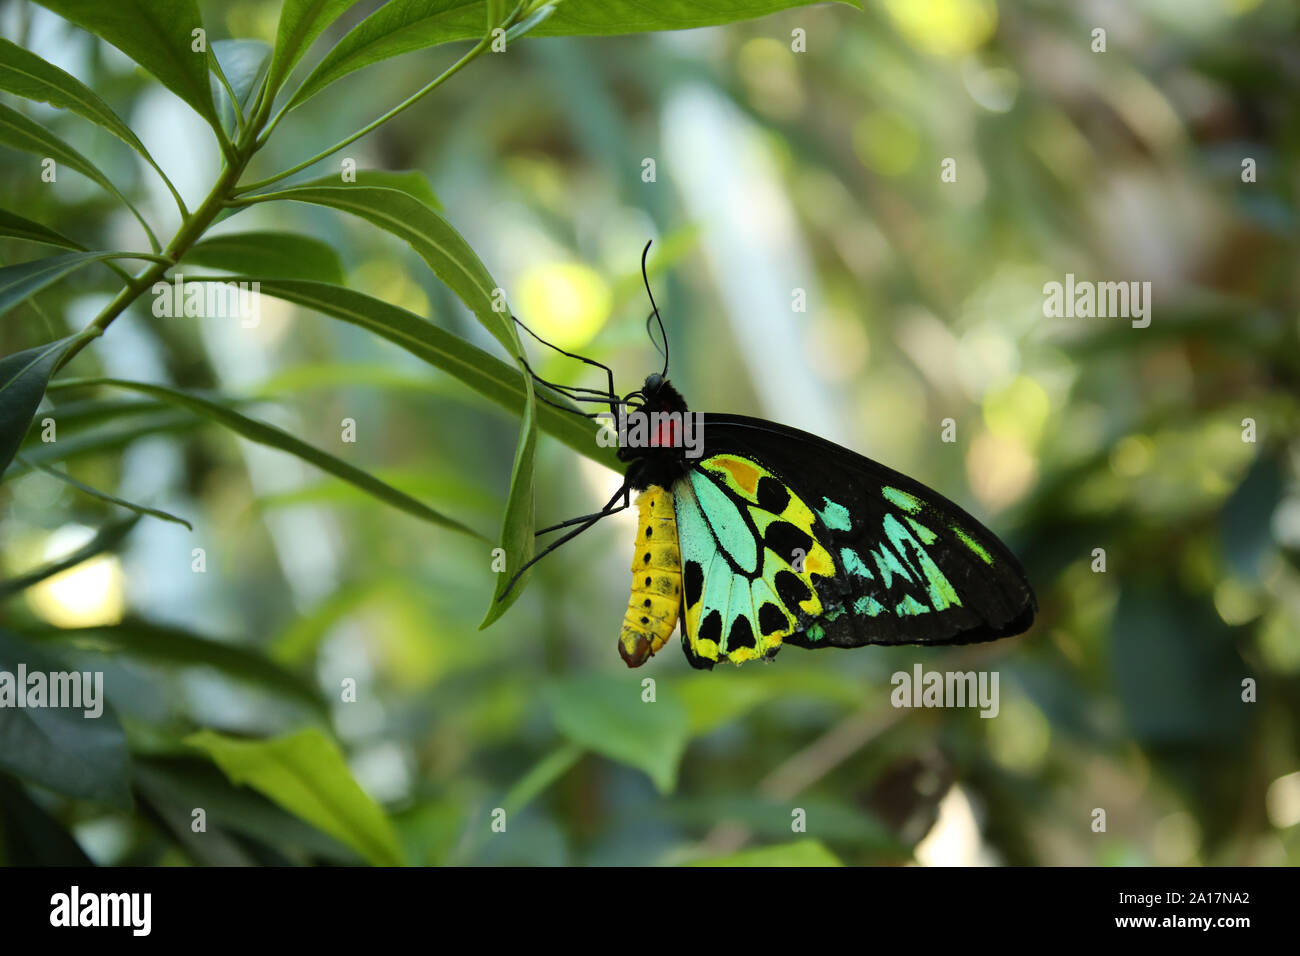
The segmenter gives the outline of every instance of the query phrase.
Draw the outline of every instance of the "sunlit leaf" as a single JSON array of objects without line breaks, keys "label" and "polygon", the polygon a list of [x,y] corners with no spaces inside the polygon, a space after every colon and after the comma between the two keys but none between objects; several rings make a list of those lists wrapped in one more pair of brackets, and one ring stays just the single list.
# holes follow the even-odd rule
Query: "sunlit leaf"
[{"label": "sunlit leaf", "polygon": [[185,738],[188,744],[206,752],[234,783],[248,785],[287,810],[347,844],[375,865],[398,866],[404,863],[394,829],[381,807],[357,784],[336,744],[316,729],[307,729],[291,735],[267,740],[243,740],[205,730]]},{"label": "sunlit leaf", "polygon": [[838,867],[844,864],[818,840],[809,839],[792,843],[749,850],[726,856],[694,861],[688,865],[703,867]]},{"label": "sunlit leaf", "polygon": [[678,765],[690,734],[686,712],[676,698],[661,687],[654,702],[643,702],[640,680],[591,675],[553,682],[543,690],[558,728],[572,742],[618,762],[640,769],[649,775],[661,793],[671,792],[676,786]]}]

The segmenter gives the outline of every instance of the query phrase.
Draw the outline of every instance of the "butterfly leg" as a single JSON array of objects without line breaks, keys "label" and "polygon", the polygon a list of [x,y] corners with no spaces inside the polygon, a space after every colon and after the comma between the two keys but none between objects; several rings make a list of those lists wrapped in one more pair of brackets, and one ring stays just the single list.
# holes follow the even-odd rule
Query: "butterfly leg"
[{"label": "butterfly leg", "polygon": [[[578,527],[558,539],[523,565],[514,575],[502,593],[502,598],[507,594],[525,571],[547,555],[597,523],[600,519],[619,512],[630,506],[630,492],[625,485],[615,494],[601,511],[596,513],[569,521],[544,530],[548,531],[578,523]],[[612,507],[621,495],[624,502],[616,507]]]}]

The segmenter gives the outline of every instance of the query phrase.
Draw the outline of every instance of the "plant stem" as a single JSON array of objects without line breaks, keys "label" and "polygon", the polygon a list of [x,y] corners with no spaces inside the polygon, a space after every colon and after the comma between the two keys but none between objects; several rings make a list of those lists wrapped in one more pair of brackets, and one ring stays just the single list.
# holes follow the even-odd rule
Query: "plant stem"
[{"label": "plant stem", "polygon": [[73,344],[63,356],[55,370],[61,369],[92,340],[97,337],[133,302],[164,275],[202,235],[224,208],[226,201],[256,148],[255,139],[246,132],[232,152],[233,163],[228,161],[204,202],[185,218],[159,259],[133,277],[84,329],[86,337]]},{"label": "plant stem", "polygon": [[[241,186],[236,192],[240,194],[270,185],[309,167],[351,144],[408,108],[444,82],[490,47],[490,38],[486,37],[455,63],[432,81],[389,111],[346,138],[311,158],[265,179]],[[289,107],[287,103],[268,125],[259,142],[264,142]]]}]

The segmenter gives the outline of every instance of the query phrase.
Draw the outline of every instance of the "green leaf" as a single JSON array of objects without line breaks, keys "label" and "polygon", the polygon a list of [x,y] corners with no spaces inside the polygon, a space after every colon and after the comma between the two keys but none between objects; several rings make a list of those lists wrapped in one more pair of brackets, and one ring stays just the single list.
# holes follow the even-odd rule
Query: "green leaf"
[{"label": "green leaf", "polygon": [[217,130],[220,126],[211,95],[206,54],[192,50],[194,31],[203,28],[196,0],[116,0],[106,3],[101,0],[37,0],[44,6],[116,47],[137,63],[188,104]]},{"label": "green leaf", "polygon": [[[326,187],[295,187],[254,197],[247,201],[286,199],[327,206],[350,212],[404,239],[517,361],[523,366],[522,349],[510,316],[494,308],[501,291],[467,242],[440,214],[410,195],[392,189],[362,186]],[[532,554],[534,532],[533,489],[537,418],[531,377],[524,377],[524,416],[516,452],[500,545],[506,554],[506,567],[519,568],[526,564]],[[482,627],[504,612],[523,589],[517,586],[508,595],[496,594]],[[508,578],[497,582],[502,591]]]},{"label": "green leaf", "polygon": [[97,489],[81,482],[67,474],[42,464],[25,461],[22,455],[17,455],[18,460],[29,467],[34,468],[67,484],[90,496],[125,508],[143,516],[150,516],[182,525],[192,532],[193,526],[184,519],[164,511],[139,505]]},{"label": "green leaf", "polygon": [[230,102],[230,93],[233,92],[240,115],[246,120],[261,78],[265,75],[271,51],[267,44],[256,40],[220,40],[211,44],[212,53],[221,74],[230,87],[229,93],[216,77],[211,78],[212,94],[219,107],[221,119],[228,128],[235,125],[236,114]]},{"label": "green leaf", "polygon": [[158,248],[157,240],[147,222],[130,202],[104,174],[83,155],[40,125],[15,110],[0,104],[0,145],[35,154],[43,158],[52,158],[57,164],[69,167],[90,179],[122,202],[139,222],[151,241],[154,248]]},{"label": "green leaf", "polygon": [[62,357],[84,335],[75,335],[41,346],[0,358],[0,476],[10,464],[22,441],[44,394],[50,377]]},{"label": "green leaf", "polygon": [[135,515],[116,523],[105,526],[88,542],[68,555],[18,576],[0,581],[0,598],[5,598],[23,591],[49,578],[61,573],[116,547],[127,535],[139,520],[139,516]]},{"label": "green leaf", "polygon": [[[517,415],[522,415],[526,396],[523,377],[518,369],[411,312],[352,289],[310,281],[262,279],[261,293],[291,302],[370,331],[390,341],[426,363],[444,371],[493,402]],[[618,461],[615,448],[599,446],[596,441],[597,428],[590,421],[541,403],[537,408],[539,426],[573,449],[620,473],[626,467]],[[232,276],[222,281],[252,282],[253,275]],[[550,400],[568,404],[558,393],[549,393]]]},{"label": "green leaf", "polygon": [[[357,70],[392,57],[452,41],[483,38],[490,0],[390,0],[346,34],[307,78],[289,102],[291,107],[302,103],[332,83]],[[657,0],[652,4],[639,0],[565,0],[547,14],[548,7],[541,7],[525,20],[537,19],[527,27],[533,36],[610,35],[697,28],[755,18],[789,8],[810,5],[804,0],[711,0],[706,5],[695,0]],[[856,0],[841,0],[852,6],[861,6]]]},{"label": "green leaf", "polygon": [[707,679],[714,675],[701,672],[684,676],[673,682],[672,688],[681,698],[685,707],[692,736],[704,735],[739,717],[774,695],[771,683],[743,674],[730,675],[732,679],[723,682]]},{"label": "green leaf", "polygon": [[248,198],[248,202],[279,200],[303,202],[332,208],[351,213],[406,241],[425,261],[436,275],[451,289],[513,357],[520,355],[520,346],[509,316],[493,309],[494,292],[498,287],[469,245],[443,217],[427,205],[408,194],[394,189],[359,185],[293,187]]},{"label": "green leaf", "polygon": [[7,237],[75,250],[85,250],[84,246],[54,230],[6,210],[0,209],[0,234]]},{"label": "green leaf", "polygon": [[[329,52],[308,76],[289,101],[289,108],[301,104],[332,83],[357,70],[388,58],[455,39],[480,38],[485,34],[487,0],[393,0],[378,9],[347,33]],[[459,35],[453,37],[447,30],[447,25],[453,22],[461,23],[463,28]],[[466,17],[474,21],[471,28]]]},{"label": "green leaf", "polygon": [[57,866],[94,867],[94,863],[60,822],[27,794],[21,784],[0,776],[0,859],[6,867]]},{"label": "green leaf", "polygon": [[50,628],[30,632],[28,636],[41,642],[62,642],[87,643],[97,648],[169,665],[210,667],[226,676],[297,700],[320,712],[325,712],[326,708],[319,694],[310,684],[255,650],[230,641],[219,641],[197,635],[176,627],[164,626],[137,619],[129,619],[115,625],[79,628]]},{"label": "green leaf", "polygon": [[573,742],[608,758],[642,770],[649,775],[661,793],[671,792],[675,787],[679,762],[690,734],[687,715],[677,698],[661,686],[656,702],[643,702],[640,680],[595,674],[551,683],[543,691],[559,730]]},{"label": "green leaf", "polygon": [[507,611],[521,594],[530,572],[526,572],[511,584],[515,571],[528,563],[534,555],[535,535],[535,495],[534,478],[537,430],[536,411],[531,379],[523,378],[527,392],[520,434],[515,456],[500,538],[500,547],[506,552],[503,570],[497,574],[492,601],[480,625],[480,630],[489,626]]},{"label": "green leaf", "polygon": [[350,464],[308,444],[276,427],[246,417],[226,406],[207,398],[158,385],[115,379],[100,378],[72,380],[58,383],[58,387],[107,386],[135,391],[161,399],[218,423],[247,439],[294,455],[360,488],[381,501],[431,523],[480,539],[482,535],[459,522],[445,516]]},{"label": "green leaf", "polygon": [[[132,779],[148,799],[180,808],[184,813],[184,827],[176,833],[178,837],[190,832],[190,809],[204,807],[210,833],[214,827],[246,836],[283,852],[287,849],[336,863],[354,865],[364,861],[357,853],[336,839],[286,811],[254,790],[233,784],[207,757],[136,757]],[[306,864],[313,861],[304,856],[300,862]],[[197,834],[197,838],[206,839],[208,834]]]},{"label": "green leaf", "polygon": [[270,94],[277,92],[294,67],[319,35],[345,11],[356,0],[285,0],[282,6],[268,83]]},{"label": "green leaf", "polygon": [[347,844],[376,866],[399,866],[404,863],[393,826],[381,807],[370,798],[354,779],[337,745],[318,730],[308,729],[291,735],[267,740],[242,740],[205,730],[187,737],[186,743],[206,752],[234,783],[248,785],[292,813]]},{"label": "green leaf", "polygon": [[33,101],[42,102],[76,113],[114,135],[133,149],[166,181],[166,177],[143,144],[125,122],[95,93],[74,77],[26,49],[5,39],[0,39],[0,88]]},{"label": "green leaf", "polygon": [[808,839],[792,843],[749,850],[723,857],[694,861],[687,865],[701,867],[838,867],[844,864],[818,840]]},{"label": "green leaf", "polygon": [[29,261],[0,268],[0,316],[32,295],[68,274],[93,262],[122,258],[131,258],[131,256],[116,252],[73,252]]},{"label": "green leaf", "polygon": [[[257,231],[216,236],[200,241],[187,252],[182,261],[184,265],[199,265],[236,273],[248,273],[288,279],[310,279],[324,282],[343,283],[343,267],[333,247],[321,240],[297,233],[270,231]],[[263,280],[249,278],[249,282]]]},{"label": "green leaf", "polygon": [[[115,714],[105,706],[100,717],[86,717],[86,708],[20,707],[7,705],[0,708],[0,768],[66,796],[127,808],[131,806],[128,778],[129,758],[125,736]],[[0,671],[17,676],[19,663],[24,665],[28,674],[69,671],[68,666],[10,633],[0,630]]]},{"label": "green leaf", "polygon": [[398,171],[365,169],[355,171],[355,182],[349,183],[341,181],[341,172],[294,184],[294,187],[312,187],[316,186],[335,187],[374,187],[394,189],[408,194],[431,208],[441,212],[443,207],[426,175],[420,170],[410,170]]}]

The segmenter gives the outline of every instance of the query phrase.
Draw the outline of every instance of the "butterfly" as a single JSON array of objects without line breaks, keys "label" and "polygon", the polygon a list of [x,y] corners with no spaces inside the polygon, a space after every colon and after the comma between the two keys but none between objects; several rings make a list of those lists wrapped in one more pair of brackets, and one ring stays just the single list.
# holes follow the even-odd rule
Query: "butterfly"
[{"label": "butterfly", "polygon": [[[538,535],[575,527],[530,561],[530,565],[605,517],[631,507],[633,491],[639,519],[631,563],[632,589],[618,640],[618,651],[630,668],[640,666],[665,646],[680,621],[683,651],[691,666],[708,670],[721,661],[770,660],[787,644],[811,649],[905,644],[944,645],[989,641],[1025,632],[1033,622],[1038,603],[1019,560],[992,532],[959,506],[916,480],[818,436],[769,421],[739,415],[692,412],[668,378],[668,340],[644,270],[649,243],[641,255],[643,277],[661,337],[665,368],[646,377],[640,389],[619,398],[609,366],[553,346],[519,324],[546,346],[606,372],[606,390],[555,385],[531,373],[535,381],[573,401],[607,404],[618,425],[619,459],[628,465],[620,488],[600,511],[539,530]],[[539,400],[591,418],[603,417],[552,401],[538,391]]]}]

